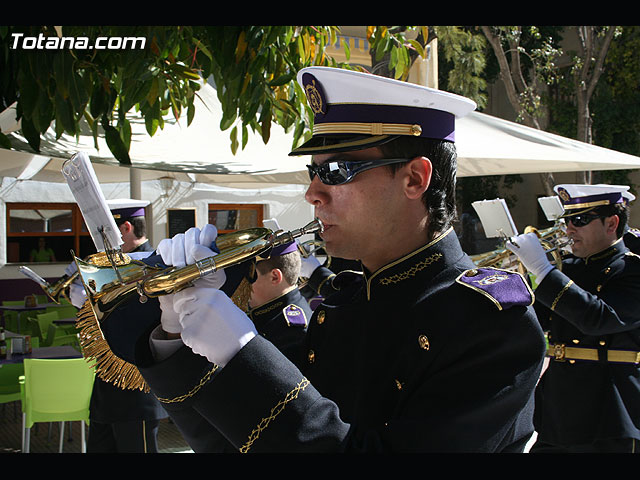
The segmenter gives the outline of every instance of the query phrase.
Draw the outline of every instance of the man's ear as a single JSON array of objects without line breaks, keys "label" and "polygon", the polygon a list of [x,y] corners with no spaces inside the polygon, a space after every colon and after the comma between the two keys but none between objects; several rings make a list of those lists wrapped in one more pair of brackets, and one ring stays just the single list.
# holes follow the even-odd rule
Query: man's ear
[{"label": "man's ear", "polygon": [[615,233],[618,227],[620,220],[617,214],[612,216],[605,219],[605,224],[607,233],[612,234],[610,233]]},{"label": "man's ear", "polygon": [[123,234],[126,233],[127,233],[132,230],[133,226],[132,225],[129,221],[124,221],[120,226],[120,230]]},{"label": "man's ear", "polygon": [[432,162],[427,158],[422,156],[420,157],[415,157],[405,165],[404,171],[406,176],[405,190],[408,197],[412,199],[420,199],[424,193],[428,188],[430,184],[432,172]]},{"label": "man's ear", "polygon": [[284,278],[283,274],[281,270],[277,268],[275,268],[270,271],[269,276],[270,274],[269,278],[272,284],[276,285],[282,282]]}]

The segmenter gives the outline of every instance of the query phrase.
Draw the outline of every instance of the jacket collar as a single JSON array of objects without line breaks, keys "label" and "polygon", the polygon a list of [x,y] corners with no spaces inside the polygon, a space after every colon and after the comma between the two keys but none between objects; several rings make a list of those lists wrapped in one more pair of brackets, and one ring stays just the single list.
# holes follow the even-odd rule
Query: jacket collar
[{"label": "jacket collar", "polygon": [[609,247],[599,252],[584,258],[585,265],[596,266],[607,264],[611,262],[615,258],[619,256],[624,254],[628,250],[623,241],[621,237],[613,244]]},{"label": "jacket collar", "polygon": [[399,292],[406,291],[408,286],[419,284],[423,286],[430,281],[448,265],[461,259],[464,255],[454,231],[452,226],[429,243],[406,255],[382,267],[374,272],[364,272],[367,299]]},{"label": "jacket collar", "polygon": [[251,309],[248,313],[249,316],[254,323],[258,323],[273,318],[276,314],[284,309],[288,305],[297,303],[301,295],[298,289],[294,288],[288,292],[262,305]]}]

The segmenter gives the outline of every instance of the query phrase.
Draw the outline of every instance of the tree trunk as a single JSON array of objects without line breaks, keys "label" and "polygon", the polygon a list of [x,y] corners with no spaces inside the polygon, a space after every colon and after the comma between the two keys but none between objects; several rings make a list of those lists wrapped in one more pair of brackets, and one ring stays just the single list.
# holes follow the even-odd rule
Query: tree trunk
[{"label": "tree trunk", "polygon": [[[512,53],[512,65],[510,66],[505,52],[502,45],[501,37],[493,33],[490,26],[482,26],[481,28],[485,36],[489,42],[496,56],[500,69],[500,76],[506,89],[508,100],[525,125],[540,130],[541,128],[537,119],[526,112],[520,102],[520,94],[524,92],[527,87],[522,74],[521,66],[517,52],[518,46],[517,42],[511,42],[510,49]],[[555,184],[553,173],[547,172],[539,174],[547,196],[551,196],[554,194],[553,187]]]},{"label": "tree trunk", "polygon": [[[599,42],[596,27],[592,26],[578,26],[576,30],[579,42],[582,66],[575,76],[577,112],[577,139],[589,144],[593,143],[592,132],[592,122],[589,104],[598,81],[603,71],[604,61],[616,30],[616,26],[609,26],[601,43]],[[584,171],[582,177],[583,183],[591,184],[593,180],[593,171]]]}]

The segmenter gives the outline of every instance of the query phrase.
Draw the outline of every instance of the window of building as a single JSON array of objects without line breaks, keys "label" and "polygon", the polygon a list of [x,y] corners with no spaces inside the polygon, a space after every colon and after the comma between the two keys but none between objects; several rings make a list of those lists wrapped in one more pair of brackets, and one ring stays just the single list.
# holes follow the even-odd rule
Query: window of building
[{"label": "window of building", "polygon": [[7,263],[54,262],[72,262],[72,250],[78,257],[83,258],[96,252],[96,250],[77,204],[73,203],[6,203]]},{"label": "window of building", "polygon": [[260,204],[210,204],[208,210],[208,223],[215,225],[219,234],[231,232],[248,228],[263,227],[264,205]]}]

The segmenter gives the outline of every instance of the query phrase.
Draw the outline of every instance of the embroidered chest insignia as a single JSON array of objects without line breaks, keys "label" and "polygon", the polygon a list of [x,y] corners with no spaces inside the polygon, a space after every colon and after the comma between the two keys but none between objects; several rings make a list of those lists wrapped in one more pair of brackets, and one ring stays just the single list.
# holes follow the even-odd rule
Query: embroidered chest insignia
[{"label": "embroidered chest insignia", "polygon": [[307,327],[307,319],[304,310],[298,306],[293,304],[290,304],[283,309],[283,314],[288,326],[300,326]]}]

